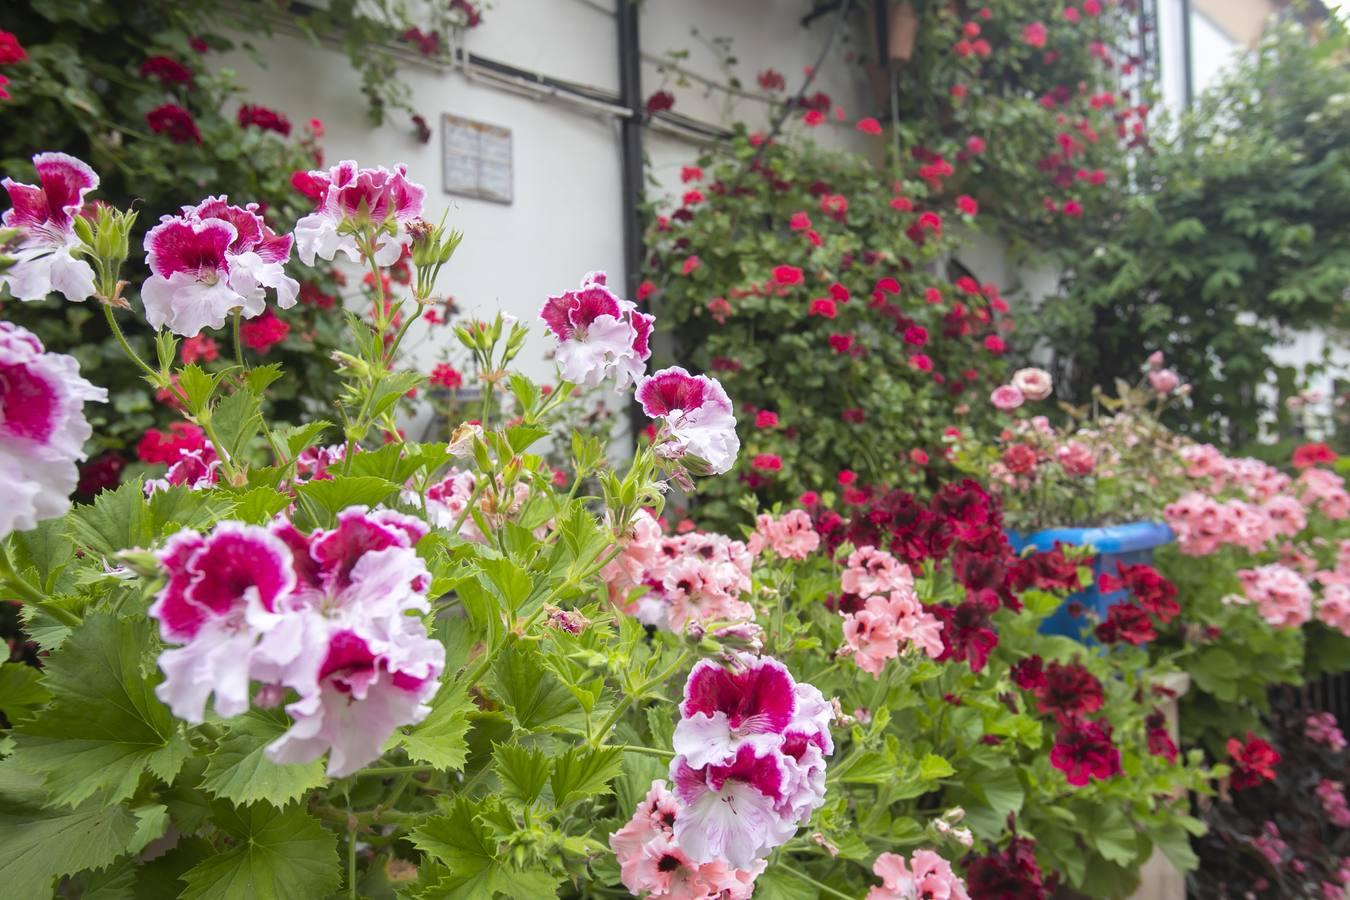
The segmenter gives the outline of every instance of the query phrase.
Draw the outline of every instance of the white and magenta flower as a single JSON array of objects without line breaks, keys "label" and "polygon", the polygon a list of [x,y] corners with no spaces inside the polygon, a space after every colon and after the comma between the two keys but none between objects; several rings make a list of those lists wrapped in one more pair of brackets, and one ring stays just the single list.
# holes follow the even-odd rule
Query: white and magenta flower
[{"label": "white and magenta flower", "polygon": [[760,753],[751,745],[744,744],[727,765],[712,765],[695,769],[680,755],[672,762],[671,777],[683,809],[675,824],[675,841],[690,859],[698,863],[723,862],[737,868],[747,868],[795,834],[798,824],[779,815],[778,804],[783,797],[788,776],[783,755],[772,751]]},{"label": "white and magenta flower", "polygon": [[787,669],[773,659],[741,656],[728,671],[707,660],[696,665],[688,680],[672,745],[677,753],[669,769],[681,810],[674,823],[675,844],[696,864],[721,863],[744,870],[793,836],[825,799],[825,758],[835,750],[829,731],[833,708],[813,685],[795,683]]},{"label": "white and magenta flower", "polygon": [[88,262],[78,258],[76,252],[81,244],[74,230],[74,221],[83,207],[85,195],[99,186],[99,177],[86,163],[65,153],[40,153],[33,157],[38,176],[39,185],[22,184],[7,178],[0,182],[9,194],[12,206],[0,219],[4,226],[19,229],[18,245],[11,253],[15,263],[0,275],[0,283],[7,285],[13,296],[22,301],[41,300],[54,291],[73,301],[83,301],[95,293],[94,271]]},{"label": "white and magenta flower", "polygon": [[775,660],[765,658],[752,661],[745,667],[732,671],[708,660],[699,661],[687,680],[681,710],[682,717],[674,733],[673,748],[695,768],[728,762],[744,744],[770,750],[782,746],[783,734],[796,712],[795,683],[785,667]]},{"label": "white and magenta flower", "polygon": [[565,380],[593,387],[612,375],[615,379],[616,390],[622,390],[642,377],[651,354],[649,341],[655,317],[637,311],[636,304],[621,299],[607,288],[607,275],[601,271],[586,274],[579,289],[548,298],[539,315],[559,340],[557,359]]},{"label": "white and magenta flower", "polygon": [[428,613],[429,573],[413,548],[428,530],[421,521],[392,511],[351,507],[339,514],[337,528],[304,534],[283,520],[267,528],[223,521],[208,536],[186,531],[174,536],[158,555],[168,580],[151,608],[166,641],[180,645],[161,654],[160,664],[167,677],[156,691],[179,717],[199,723],[213,694],[215,712],[226,717],[247,710],[250,684],[257,682],[270,703],[281,702],[291,690],[298,696],[286,705],[294,725],[266,749],[270,758],[281,763],[307,762],[329,752],[328,773],[341,778],[377,758],[395,729],[424,719],[444,665],[444,645],[428,636],[420,614]]},{"label": "white and magenta flower", "polygon": [[0,320],[0,539],[15,531],[34,529],[39,521],[59,517],[69,509],[69,495],[79,483],[77,462],[86,458],[83,446],[93,432],[81,408],[86,401],[106,401],[108,394],[79,375],[79,364],[72,356],[46,352],[38,337],[20,326]]},{"label": "white and magenta flower", "polygon": [[[166,677],[155,692],[177,716],[195,724],[204,720],[206,702],[214,693],[214,709],[220,716],[233,716],[246,712],[259,643],[282,622],[283,605],[296,583],[287,546],[264,528],[226,520],[205,536],[189,530],[174,535],[156,555],[169,578],[148,611],[159,621],[162,639],[179,646],[162,652],[159,663]],[[295,636],[278,630],[271,642],[283,644]],[[295,654],[270,646],[271,654],[293,659]]]},{"label": "white and magenta flower", "polygon": [[407,178],[406,166],[399,164],[391,171],[383,167],[361,168],[355,161],[345,160],[330,169],[298,173],[295,180],[304,193],[316,199],[316,211],[298,220],[294,231],[298,255],[306,265],[313,265],[316,257],[331,261],[339,251],[355,263],[361,260],[355,229],[368,226],[380,233],[373,257],[376,264],[382,267],[395,264],[411,241],[407,225],[422,215],[425,189]]},{"label": "white and magenta flower", "polygon": [[675,458],[691,457],[706,464],[709,474],[723,474],[733,466],[740,447],[732,405],[725,391],[716,380],[702,375],[692,375],[682,367],[669,367],[639,381],[636,397],[648,417],[664,420],[669,439],[658,445],[658,453]]},{"label": "white and magenta flower", "polygon": [[153,273],[141,289],[148,322],[157,329],[167,327],[176,334],[193,338],[205,327],[220,328],[234,311],[239,310],[245,318],[253,318],[265,312],[265,286],[275,289],[279,306],[287,309],[296,303],[299,283],[284,274],[284,264],[290,255],[291,237],[276,235],[256,212],[256,204],[245,208],[228,205],[224,196],[209,198],[195,207],[185,207],[181,216],[166,216],[145,237],[146,260]]}]

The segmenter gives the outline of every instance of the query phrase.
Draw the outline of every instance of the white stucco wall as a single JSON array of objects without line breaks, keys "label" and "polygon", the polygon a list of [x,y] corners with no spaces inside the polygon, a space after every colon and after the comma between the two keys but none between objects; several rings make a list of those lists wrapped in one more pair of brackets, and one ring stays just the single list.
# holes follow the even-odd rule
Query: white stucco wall
[{"label": "white stucco wall", "polygon": [[[314,116],[326,123],[322,145],[328,162],[351,158],[368,165],[406,163],[413,178],[428,187],[426,218],[435,222],[448,209],[448,222],[467,235],[456,257],[442,274],[439,287],[470,314],[490,315],[498,309],[531,321],[547,295],[574,285],[586,270],[607,269],[615,284],[623,285],[619,121],[605,112],[527,96],[466,77],[462,72],[412,59],[402,69],[414,105],[436,132],[429,144],[419,144],[402,112],[379,130],[369,127],[358,77],[341,51],[283,34],[254,42],[267,66],[243,50],[216,56],[215,66],[236,71],[247,100],[283,111],[297,127]],[[703,36],[731,36],[743,86],[754,91],[756,72],[774,67],[784,74],[793,93],[824,42],[831,23],[827,18],[806,29],[799,22],[809,3],[780,0],[650,0],[640,7],[644,97],[663,86],[676,96],[676,111],[713,125],[738,119],[767,126],[769,107],[762,102],[718,91],[695,79],[685,86],[659,73],[656,62],[672,50],[690,51],[678,64],[710,82],[726,82],[716,56],[689,31],[695,22]],[[508,0],[490,9],[482,26],[464,34],[464,46],[473,53],[534,72],[618,94],[616,4],[627,0]],[[507,205],[447,194],[442,185],[440,116],[447,113],[510,128],[513,136],[514,201]],[[860,67],[844,62],[853,36],[844,35],[821,67],[811,91],[826,91],[855,118],[865,115]],[[645,149],[661,190],[679,191],[679,169],[699,155],[696,142],[648,131]],[[541,327],[534,329],[522,367],[535,378],[550,380],[554,369],[545,356],[550,344]],[[443,328],[413,348],[419,365],[426,370],[453,337]],[[849,125],[817,129],[821,142],[846,145],[859,140]]]}]

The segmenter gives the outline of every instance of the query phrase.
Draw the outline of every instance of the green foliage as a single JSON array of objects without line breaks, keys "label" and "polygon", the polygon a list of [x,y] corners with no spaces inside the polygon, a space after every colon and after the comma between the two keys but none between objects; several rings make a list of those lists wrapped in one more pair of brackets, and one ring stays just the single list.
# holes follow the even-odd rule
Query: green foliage
[{"label": "green foliage", "polygon": [[263,900],[282,900],[297,896],[325,896],[337,888],[339,881],[336,839],[298,806],[280,810],[266,802],[242,808],[221,804],[213,805],[213,821],[221,831],[221,837],[233,846],[193,867],[182,877],[188,886],[181,896],[187,900],[229,900],[251,898]]},{"label": "green foliage", "polygon": [[1344,62],[1348,40],[1343,27],[1333,22],[1314,29],[1291,17],[1277,26],[1170,130],[1155,138],[1154,152],[1137,159],[1134,191],[1118,193],[1112,216],[1088,222],[1070,254],[1063,289],[1044,304],[1034,324],[1056,352],[1056,386],[1080,403],[1095,385],[1136,370],[1151,349],[1166,348],[1170,363],[1194,382],[1195,413],[1172,420],[1179,430],[1240,445],[1258,437],[1258,419],[1270,414],[1281,428],[1290,425],[1290,412],[1267,398],[1295,394],[1300,373],[1278,362],[1274,352],[1294,329],[1342,331],[1350,324],[1343,289],[1350,280],[1350,231],[1344,211],[1350,207],[1350,72]]}]

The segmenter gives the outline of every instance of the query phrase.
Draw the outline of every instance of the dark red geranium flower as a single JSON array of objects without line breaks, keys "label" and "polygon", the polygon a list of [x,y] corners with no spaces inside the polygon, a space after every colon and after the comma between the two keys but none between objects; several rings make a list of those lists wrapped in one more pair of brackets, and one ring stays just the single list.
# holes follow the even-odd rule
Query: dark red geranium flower
[{"label": "dark red geranium flower", "polygon": [[202,140],[201,135],[193,118],[187,110],[176,104],[169,103],[156,107],[146,114],[147,125],[153,133],[166,135],[173,142],[181,144],[191,143],[200,144]]},{"label": "dark red geranium flower", "polygon": [[[1013,568],[1012,576],[1014,588],[1019,592],[1032,588],[1048,591],[1075,591],[1080,587],[1078,571],[1080,562],[1066,558],[1062,545],[1057,541],[1051,551],[1036,552],[1018,561]],[[1090,564],[1091,560],[1084,560],[1082,564]]]},{"label": "dark red geranium flower", "polygon": [[1032,655],[1019,661],[1011,667],[1010,675],[1014,683],[1024,690],[1036,692],[1044,688],[1047,682],[1042,659],[1039,655]]},{"label": "dark red geranium flower", "polygon": [[148,429],[137,444],[136,451],[138,458],[143,462],[149,464],[161,463],[170,465],[178,460],[185,452],[202,450],[206,442],[205,433],[200,427],[186,422],[175,422],[170,424],[168,433],[162,432],[154,428]]},{"label": "dark red geranium flower", "polygon": [[153,78],[168,86],[179,84],[190,84],[193,79],[193,72],[187,66],[168,56],[158,55],[147,58],[140,66],[139,73],[143,78]]},{"label": "dark red geranium flower", "polygon": [[288,137],[291,131],[291,124],[285,115],[266,107],[255,104],[244,104],[238,110],[237,119],[239,126],[246,128],[252,126],[264,130],[270,130]]},{"label": "dark red geranium flower", "polygon": [[458,11],[462,13],[464,17],[464,27],[469,28],[474,28],[481,24],[482,20],[480,11],[476,8],[467,0],[450,0],[448,8],[452,11]]},{"label": "dark red geranium flower", "polygon": [[1051,765],[1065,773],[1067,781],[1073,786],[1085,786],[1093,778],[1104,780],[1121,773],[1120,753],[1111,742],[1112,728],[1105,720],[1086,721],[1082,720],[1072,720],[1062,725],[1056,737],[1056,742],[1050,753]]},{"label": "dark red geranium flower", "polygon": [[1117,577],[1103,571],[1099,579],[1099,587],[1103,592],[1108,593],[1124,589],[1133,594],[1144,609],[1158,618],[1165,625],[1179,614],[1180,608],[1176,600],[1177,590],[1174,584],[1159,574],[1155,568],[1146,564],[1132,565],[1117,563]]},{"label": "dark red geranium flower", "polygon": [[1301,469],[1324,464],[1329,465],[1336,462],[1339,456],[1325,443],[1306,443],[1295,449],[1292,455],[1292,463],[1295,468]]},{"label": "dark red geranium flower", "polygon": [[1053,878],[1047,882],[1036,860],[1034,841],[1016,835],[1003,851],[980,857],[968,858],[966,862],[966,881],[969,895],[977,900],[1045,900],[1052,895]]},{"label": "dark red geranium flower", "polygon": [[980,672],[986,664],[989,655],[998,643],[997,633],[993,630],[989,617],[1000,605],[997,595],[989,590],[970,594],[967,599],[954,608],[944,605],[931,606],[929,611],[940,619],[943,625],[942,635],[943,651],[938,660],[966,661],[973,672]]},{"label": "dark red geranium flower", "polygon": [[1282,757],[1270,744],[1248,732],[1245,744],[1236,738],[1230,738],[1226,746],[1228,752],[1233,759],[1233,771],[1231,777],[1231,784],[1234,790],[1250,789],[1276,777],[1275,768],[1281,761]]},{"label": "dark red geranium flower", "polygon": [[674,96],[669,92],[663,90],[655,92],[647,98],[645,105],[646,112],[650,114],[662,111],[670,110],[674,106],[675,100]]},{"label": "dark red geranium flower", "polygon": [[1045,670],[1043,686],[1036,692],[1038,710],[1044,714],[1053,714],[1060,723],[1079,718],[1102,708],[1104,701],[1104,695],[1101,683],[1090,671],[1077,663],[1065,664],[1051,662]]},{"label": "dark red geranium flower", "polygon": [[24,61],[28,58],[28,54],[14,34],[8,31],[0,30],[0,65],[9,65]]},{"label": "dark red geranium flower", "polygon": [[1145,611],[1133,603],[1122,602],[1110,606],[1106,620],[1096,626],[1095,635],[1100,642],[1108,644],[1122,641],[1137,646],[1150,642],[1158,637],[1152,623]]},{"label": "dark red geranium flower", "polygon": [[85,496],[94,496],[106,489],[115,488],[119,483],[121,474],[127,464],[127,460],[115,451],[108,451],[81,465],[79,471],[78,491]]},{"label": "dark red geranium flower", "polygon": [[757,83],[762,90],[769,92],[781,91],[785,89],[786,85],[786,81],[783,74],[774,69],[770,68],[759,72],[757,76]]},{"label": "dark red geranium flower", "polygon": [[1170,763],[1175,763],[1178,756],[1178,749],[1171,736],[1167,727],[1166,716],[1160,711],[1155,709],[1146,719],[1146,737],[1148,750],[1151,755],[1165,757]]}]

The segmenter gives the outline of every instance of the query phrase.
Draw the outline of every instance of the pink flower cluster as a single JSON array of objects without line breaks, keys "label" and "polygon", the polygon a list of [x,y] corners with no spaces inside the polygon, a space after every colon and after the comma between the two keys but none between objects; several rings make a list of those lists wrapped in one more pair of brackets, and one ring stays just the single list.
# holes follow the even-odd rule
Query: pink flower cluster
[{"label": "pink flower cluster", "polygon": [[635,303],[620,298],[608,289],[605,272],[590,272],[584,276],[579,289],[549,297],[539,315],[559,340],[557,359],[564,378],[577,384],[594,386],[611,376],[615,379],[615,389],[621,391],[642,377],[651,354],[649,341],[655,317],[638,311]]},{"label": "pink flower cluster", "polygon": [[339,251],[354,263],[362,260],[353,227],[369,227],[377,233],[374,261],[381,267],[393,265],[412,241],[407,226],[422,215],[425,189],[406,177],[406,166],[398,165],[392,172],[383,167],[361,168],[353,160],[345,160],[330,169],[294,173],[292,184],[316,203],[315,211],[297,221],[294,231],[298,255],[305,264],[312,266],[316,257],[331,261]]},{"label": "pink flower cluster", "polygon": [[156,329],[167,327],[177,335],[193,338],[204,328],[222,328],[228,315],[237,310],[250,320],[265,313],[264,288],[274,288],[280,308],[294,307],[299,291],[299,282],[285,274],[284,266],[290,255],[292,236],[276,234],[263,220],[255,203],[243,208],[228,204],[226,196],[208,198],[195,206],[184,206],[180,216],[166,216],[146,234],[144,245],[152,275],[141,286],[147,321]]},{"label": "pink flower cluster", "polygon": [[953,871],[949,862],[933,851],[920,849],[914,852],[908,863],[904,857],[894,853],[882,853],[873,864],[873,873],[881,878],[883,883],[870,889],[865,900],[970,900],[966,885]]},{"label": "pink flower cluster", "polygon": [[176,646],[161,653],[159,663],[166,677],[155,691],[177,716],[195,724],[203,721],[209,698],[218,716],[237,716],[248,709],[251,683],[261,684],[254,702],[263,707],[285,702],[293,726],[266,749],[268,757],[278,763],[305,763],[330,751],[328,775],[342,777],[377,759],[395,729],[424,719],[444,665],[444,646],[427,635],[420,613],[428,613],[429,573],[413,548],[428,530],[421,521],[395,512],[356,506],[339,513],[336,528],[304,534],[282,519],[267,527],[224,521],[206,535],[188,529],[173,536],[157,554],[167,580],[150,608],[165,641]]},{"label": "pink flower cluster", "polygon": [[765,870],[767,863],[762,859],[745,868],[734,868],[721,861],[697,863],[681,850],[675,839],[674,828],[681,805],[664,780],[656,780],[628,823],[609,837],[609,843],[619,863],[622,883],[636,896],[677,900],[750,900],[755,880]]},{"label": "pink flower cluster", "polygon": [[1314,790],[1321,803],[1324,812],[1332,824],[1340,828],[1350,828],[1350,808],[1347,804],[1343,784],[1328,779],[1322,779]]},{"label": "pink flower cluster", "polygon": [[1326,518],[1332,520],[1342,520],[1350,517],[1350,492],[1347,492],[1344,480],[1333,472],[1323,469],[1309,468],[1299,475],[1294,487],[1299,499],[1307,508],[1314,508]]},{"label": "pink flower cluster", "polygon": [[899,562],[887,552],[868,546],[855,551],[850,555],[842,580],[843,591],[861,600],[863,606],[843,614],[845,646],[840,649],[840,655],[852,655],[858,667],[878,678],[886,662],[897,657],[910,646],[920,647],[930,658],[937,659],[943,654],[942,622],[926,609],[915,593],[913,580],[908,566]]},{"label": "pink flower cluster", "polygon": [[1235,546],[1252,553],[1259,553],[1278,533],[1278,525],[1261,505],[1241,500],[1219,500],[1198,491],[1191,491],[1164,508],[1166,522],[1176,535],[1180,551],[1184,554],[1198,556],[1211,555],[1226,546]]},{"label": "pink flower cluster", "polygon": [[1313,594],[1307,583],[1299,573],[1281,564],[1270,564],[1238,571],[1238,576],[1242,584],[1245,600],[1256,603],[1260,614],[1267,623],[1275,627],[1292,628],[1301,626],[1312,618]]},{"label": "pink flower cluster", "polygon": [[1230,458],[1211,444],[1187,445],[1178,451],[1187,477],[1205,482],[1205,492],[1215,496],[1228,492],[1238,493],[1246,499],[1257,502],[1265,500],[1285,492],[1291,483],[1289,477],[1267,463],[1251,458]]},{"label": "pink flower cluster", "polygon": [[34,529],[39,521],[59,517],[69,509],[69,496],[79,482],[78,462],[86,458],[83,446],[93,432],[82,411],[85,401],[107,401],[106,391],[91,384],[79,374],[79,364],[72,356],[46,352],[40,340],[25,328],[0,320],[0,540],[15,531]]},{"label": "pink flower cluster", "polygon": [[804,510],[794,509],[777,518],[763,513],[756,518],[756,530],[750,537],[748,543],[749,552],[757,557],[766,547],[782,559],[804,560],[820,546],[820,537],[813,527],[810,515]]},{"label": "pink flower cluster", "polygon": [[1339,752],[1347,747],[1347,740],[1339,728],[1334,714],[1327,712],[1309,714],[1304,724],[1304,734],[1307,739],[1315,743],[1324,745],[1334,752]]},{"label": "pink flower cluster", "polygon": [[[752,553],[745,543],[714,533],[693,532],[667,537],[654,517],[642,510],[636,518],[620,554],[601,572],[616,606],[645,624],[681,633],[690,625],[754,621],[754,609],[741,598],[751,589]],[[646,588],[635,597],[635,591]]]},{"label": "pink flower cluster", "polygon": [[676,754],[669,770],[679,805],[673,827],[674,841],[692,861],[703,864],[721,862],[738,869],[748,869],[769,852],[789,840],[825,800],[826,757],[835,749],[828,727],[834,715],[830,705],[813,685],[795,682],[785,666],[770,658],[736,658],[729,669],[706,659],[695,665],[687,681],[672,744]]}]

